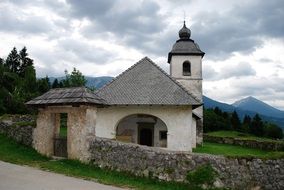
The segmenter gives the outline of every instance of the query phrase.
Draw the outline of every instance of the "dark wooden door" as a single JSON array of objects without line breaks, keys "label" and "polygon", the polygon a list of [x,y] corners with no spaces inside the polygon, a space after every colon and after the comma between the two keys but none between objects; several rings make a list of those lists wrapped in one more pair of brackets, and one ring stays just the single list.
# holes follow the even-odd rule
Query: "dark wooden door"
[{"label": "dark wooden door", "polygon": [[143,145],[149,146],[153,146],[153,130],[149,128],[142,128],[140,131],[140,144]]},{"label": "dark wooden door", "polygon": [[67,138],[65,137],[56,137],[54,140],[54,156],[63,157],[67,157]]}]

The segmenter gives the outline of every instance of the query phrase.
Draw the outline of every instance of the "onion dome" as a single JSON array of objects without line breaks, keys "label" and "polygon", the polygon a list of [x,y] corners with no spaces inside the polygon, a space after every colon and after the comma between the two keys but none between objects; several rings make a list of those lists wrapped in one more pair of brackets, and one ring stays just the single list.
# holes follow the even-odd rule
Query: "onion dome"
[{"label": "onion dome", "polygon": [[190,39],[191,33],[190,29],[186,27],[185,21],[184,20],[184,24],[182,28],[180,29],[179,34],[180,39]]}]

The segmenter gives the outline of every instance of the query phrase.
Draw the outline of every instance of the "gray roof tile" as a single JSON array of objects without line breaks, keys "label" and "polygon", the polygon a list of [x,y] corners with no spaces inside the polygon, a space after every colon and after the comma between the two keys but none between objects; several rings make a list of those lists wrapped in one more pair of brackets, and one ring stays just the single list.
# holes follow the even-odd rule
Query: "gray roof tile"
[{"label": "gray roof tile", "polygon": [[52,89],[40,96],[32,100],[27,102],[26,105],[34,106],[55,105],[60,105],[65,104],[63,105],[84,104],[95,104],[100,105],[105,104],[105,101],[101,98],[86,88],[84,87],[75,87],[71,88],[60,88]]},{"label": "gray roof tile", "polygon": [[107,104],[112,105],[200,105],[201,103],[180,84],[166,73],[152,61],[149,58],[145,57],[134,65],[125,71],[117,77],[97,91],[95,92],[99,97],[103,97]]}]

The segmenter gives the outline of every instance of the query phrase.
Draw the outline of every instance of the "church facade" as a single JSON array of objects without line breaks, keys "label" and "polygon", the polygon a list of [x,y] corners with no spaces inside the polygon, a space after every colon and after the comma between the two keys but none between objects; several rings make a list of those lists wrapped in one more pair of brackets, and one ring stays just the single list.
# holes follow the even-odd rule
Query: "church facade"
[{"label": "church facade", "polygon": [[101,88],[94,92],[92,92],[83,87],[52,89],[46,93],[26,103],[27,105],[38,107],[37,127],[34,132],[34,147],[41,153],[49,156],[56,155],[62,113],[67,114],[67,136],[65,140],[60,143],[66,143],[64,147],[68,158],[84,160],[87,156],[88,148],[88,139],[91,138],[101,137],[120,141],[128,143],[134,143],[147,146],[164,148],[169,150],[180,151],[191,151],[198,144],[202,143],[202,128],[203,119],[202,96],[202,59],[204,54],[196,43],[191,38],[191,31],[184,25],[179,32],[179,38],[168,55],[168,62],[170,65],[170,74],[168,74],[147,57],[142,59]]}]

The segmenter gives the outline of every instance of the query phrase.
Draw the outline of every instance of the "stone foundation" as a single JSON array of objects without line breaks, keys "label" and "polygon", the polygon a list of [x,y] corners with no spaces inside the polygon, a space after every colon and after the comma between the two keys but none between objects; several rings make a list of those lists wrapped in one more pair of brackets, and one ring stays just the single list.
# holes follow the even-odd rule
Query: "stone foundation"
[{"label": "stone foundation", "polygon": [[138,176],[144,176],[168,181],[172,180],[179,181],[184,181],[188,171],[192,171],[198,166],[210,163],[219,174],[218,184],[222,186],[229,187],[235,189],[250,189],[257,186],[263,189],[269,189],[274,190],[279,189],[284,189],[284,159],[272,160],[250,159],[237,159],[211,155],[181,152],[170,151],[157,148],[147,147],[129,143],[123,143],[112,140],[97,137],[90,140],[89,150],[90,152],[90,162],[103,168],[108,168],[113,170],[129,172]]}]

